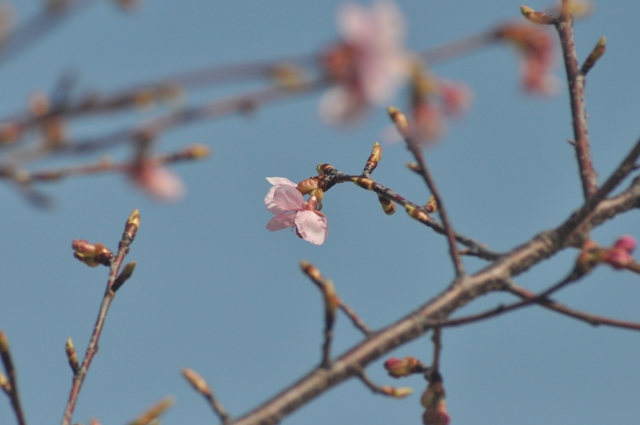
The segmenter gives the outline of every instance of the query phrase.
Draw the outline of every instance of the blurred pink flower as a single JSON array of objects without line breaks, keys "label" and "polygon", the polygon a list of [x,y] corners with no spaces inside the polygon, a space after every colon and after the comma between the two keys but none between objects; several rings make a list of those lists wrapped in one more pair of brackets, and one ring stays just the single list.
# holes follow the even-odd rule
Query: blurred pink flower
[{"label": "blurred pink flower", "polygon": [[517,48],[522,57],[520,66],[524,89],[531,94],[551,95],[556,94],[560,85],[559,81],[553,73],[553,69],[555,65],[554,56],[554,38],[548,31],[539,26],[520,23],[513,23],[500,26],[494,32],[496,39],[507,41]]},{"label": "blurred pink flower", "polygon": [[[422,146],[431,145],[445,133],[447,123],[450,118],[460,118],[468,109],[473,97],[469,88],[464,84],[435,77],[423,72],[419,65],[413,72],[411,89],[411,100],[409,117],[414,140]],[[390,142],[396,142],[403,139],[394,125],[383,137]]]},{"label": "blurred pink flower", "polygon": [[[268,192],[264,200],[267,210],[276,215],[267,223],[267,229],[271,231],[281,230],[287,228],[295,228],[298,236],[315,245],[321,245],[325,240],[329,232],[327,220],[325,215],[315,209],[318,199],[314,197],[310,198],[310,202],[305,202],[302,193],[297,189],[297,185],[286,178],[278,177],[266,178],[273,186]],[[315,202],[311,201],[313,198]]]},{"label": "blurred pink flower", "polygon": [[184,184],[178,175],[172,171],[162,166],[158,161],[150,160],[144,160],[133,166],[129,174],[129,179],[151,197],[159,201],[168,202],[174,202],[182,198],[185,192],[185,188]]},{"label": "blurred pink flower", "polygon": [[320,101],[320,117],[329,124],[347,124],[361,117],[366,111],[370,103],[383,104],[389,101],[399,87],[406,75],[406,55],[404,50],[405,26],[402,14],[394,3],[387,1],[378,1],[369,8],[354,4],[343,6],[338,12],[338,25],[342,38],[342,42],[334,46],[325,53],[322,58],[326,73],[337,85],[327,91]]}]

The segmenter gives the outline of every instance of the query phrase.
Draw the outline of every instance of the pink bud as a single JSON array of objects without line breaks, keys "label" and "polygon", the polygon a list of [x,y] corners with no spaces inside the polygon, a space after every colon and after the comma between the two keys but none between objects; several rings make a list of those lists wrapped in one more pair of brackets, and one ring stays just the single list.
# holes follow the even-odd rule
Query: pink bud
[{"label": "pink bud", "polygon": [[631,236],[627,235],[624,235],[619,238],[615,241],[614,247],[623,249],[629,253],[632,253],[635,249],[637,247],[637,243],[635,239]]}]

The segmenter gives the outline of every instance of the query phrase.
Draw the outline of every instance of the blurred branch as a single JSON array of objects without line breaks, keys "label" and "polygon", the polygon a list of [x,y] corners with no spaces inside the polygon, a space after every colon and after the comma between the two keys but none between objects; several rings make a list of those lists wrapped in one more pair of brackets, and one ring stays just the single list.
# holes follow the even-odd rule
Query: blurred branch
[{"label": "blurred branch", "polygon": [[42,6],[42,11],[37,15],[19,26],[9,34],[5,44],[0,51],[0,65],[26,50],[38,41],[62,24],[65,20],[92,3],[95,0],[55,0],[44,3],[50,3]]},{"label": "blurred branch", "polygon": [[19,425],[26,425],[26,421],[21,404],[17,384],[16,370],[13,363],[8,340],[4,332],[0,330],[0,355],[8,380],[3,386],[2,384],[3,389],[7,394]]},{"label": "blurred branch", "polygon": [[[62,179],[75,176],[94,175],[106,173],[125,173],[130,172],[133,166],[131,162],[112,162],[109,158],[104,158],[95,163],[75,165],[58,169],[38,171],[31,172],[25,169],[13,170],[9,167],[5,166],[0,166],[0,179],[12,179],[23,185],[28,185],[39,182],[56,182]],[[181,162],[195,160],[207,157],[211,151],[206,145],[190,145],[176,152],[152,156],[149,160],[158,162],[163,165],[169,165]]]},{"label": "blurred branch", "polygon": [[[336,297],[338,304],[338,308],[343,311],[352,322],[356,328],[358,328],[366,337],[371,336],[374,332],[357,314],[354,309],[345,304],[341,298]],[[307,261],[303,260],[301,263],[301,269],[320,290],[324,293],[324,286],[329,280],[322,275],[318,269]]]},{"label": "blurred branch", "polygon": [[524,300],[531,300],[541,306],[559,313],[585,322],[595,326],[603,325],[604,326],[616,327],[640,331],[640,323],[616,320],[593,314],[579,311],[566,306],[551,299],[545,298],[541,299],[535,294],[518,285],[509,279],[505,280],[505,290],[513,294],[518,296]]}]

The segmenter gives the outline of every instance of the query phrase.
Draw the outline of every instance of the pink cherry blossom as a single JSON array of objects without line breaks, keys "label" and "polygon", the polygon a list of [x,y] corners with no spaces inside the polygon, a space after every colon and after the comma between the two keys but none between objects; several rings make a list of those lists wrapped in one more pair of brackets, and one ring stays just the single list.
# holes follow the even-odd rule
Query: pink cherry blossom
[{"label": "pink cherry blossom", "polygon": [[521,56],[521,73],[524,87],[526,91],[532,94],[551,95],[556,94],[560,84],[558,78],[553,74],[554,62],[554,39],[550,32],[537,25],[513,23],[503,25],[497,28],[494,33],[496,39],[507,41],[517,48]]},{"label": "pink cherry blossom", "polygon": [[317,199],[313,197],[306,203],[303,196],[297,188],[296,184],[285,178],[279,177],[266,178],[273,185],[268,192],[264,200],[267,210],[276,215],[268,223],[266,227],[271,231],[281,230],[287,228],[295,228],[297,235],[302,238],[316,245],[321,245],[325,240],[329,232],[327,220],[325,215],[315,209],[317,203]]},{"label": "pink cherry blossom", "polygon": [[129,174],[130,180],[147,194],[158,201],[167,202],[174,202],[182,198],[185,192],[185,188],[184,184],[178,175],[172,171],[162,166],[158,161],[152,160],[142,160],[140,163],[133,166]]},{"label": "pink cherry blossom", "polygon": [[338,12],[338,26],[343,40],[327,51],[322,58],[326,73],[337,85],[326,92],[320,103],[320,117],[329,124],[347,124],[361,117],[366,111],[369,104],[385,104],[392,98],[406,75],[406,55],[404,51],[405,26],[402,14],[394,3],[387,1],[378,1],[369,8],[354,4],[343,6]]}]

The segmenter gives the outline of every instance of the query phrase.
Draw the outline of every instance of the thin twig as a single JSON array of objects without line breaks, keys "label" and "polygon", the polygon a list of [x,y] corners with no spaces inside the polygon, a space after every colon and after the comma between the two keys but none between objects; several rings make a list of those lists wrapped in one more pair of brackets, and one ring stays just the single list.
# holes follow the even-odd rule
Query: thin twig
[{"label": "thin twig", "polygon": [[[622,321],[576,310],[548,298],[544,298],[536,301],[538,305],[559,313],[585,322],[595,326],[602,325],[640,331],[640,323],[626,321]],[[525,300],[536,298],[535,294],[518,285],[509,279],[505,280],[505,290]]]},{"label": "thin twig", "polygon": [[415,141],[407,140],[407,146],[416,159],[421,169],[423,178],[428,187],[435,199],[438,206],[438,213],[442,221],[449,246],[449,251],[455,270],[457,279],[461,279],[466,274],[463,261],[457,247],[454,230],[447,213],[443,200],[427,165],[422,152],[420,148]]},{"label": "thin twig", "polygon": [[442,221],[449,246],[449,251],[456,273],[456,277],[458,281],[463,278],[466,274],[463,261],[457,247],[454,231],[446,210],[443,200],[427,165],[420,145],[415,138],[415,135],[411,125],[405,115],[397,108],[390,106],[388,109],[388,114],[406,143],[407,149],[411,152],[418,163],[420,173],[424,180],[428,188],[434,197],[438,208],[438,212]]},{"label": "thin twig", "polygon": [[204,378],[195,371],[191,369],[183,368],[182,373],[185,378],[193,387],[197,391],[206,399],[216,415],[219,417],[223,424],[225,424],[230,421],[231,417],[220,401],[216,397],[211,388]]},{"label": "thin twig", "polygon": [[140,220],[138,210],[134,210],[128,220],[121,238],[117,255],[111,263],[107,285],[90,341],[80,369],[74,375],[68,402],[66,406],[62,421],[62,425],[70,425],[74,409],[83,383],[93,359],[98,350],[98,344],[104,324],[108,310],[115,295],[115,293],[112,288],[124,259],[129,252],[129,248],[134,239],[139,227]]},{"label": "thin twig", "polygon": [[[454,232],[454,236],[457,241],[469,248],[465,255],[476,256],[485,260],[494,261],[500,258],[503,254],[489,249],[485,244],[458,233]],[[393,190],[379,183],[372,179],[368,179],[367,187],[357,185],[365,189],[373,191],[384,198],[399,204],[403,206],[423,211],[423,207],[406,199]],[[348,175],[332,167],[328,172],[332,177],[329,187],[335,184],[339,184],[349,182],[353,182],[362,176]],[[444,225],[437,220],[429,216],[425,211],[424,217],[415,219],[440,234],[446,235]]]},{"label": "thin twig", "polygon": [[[352,322],[357,329],[359,329],[367,338],[375,333],[357,314],[354,309],[348,306],[340,297],[338,307]],[[321,292],[323,291],[323,285],[328,279],[324,277],[316,267],[304,260],[301,263],[301,270],[305,273]]]},{"label": "thin twig", "polygon": [[[598,189],[597,174],[593,165],[590,149],[588,126],[588,119],[585,101],[585,76],[580,72],[577,55],[573,30],[573,18],[570,13],[560,15],[555,25],[560,39],[568,82],[574,134],[576,155],[579,167],[583,190],[585,200],[595,194]],[[568,0],[562,0],[564,4]]]},{"label": "thin twig", "polygon": [[434,346],[434,351],[432,364],[431,371],[437,373],[439,370],[440,356],[442,348],[441,339],[441,327],[435,326],[433,329],[432,341]]},{"label": "thin twig", "polygon": [[8,394],[12,408],[15,414],[18,424],[19,425],[26,425],[26,420],[22,408],[17,383],[16,371],[13,362],[7,337],[4,332],[0,330],[0,357],[4,366],[5,372],[8,378],[9,389]]}]

